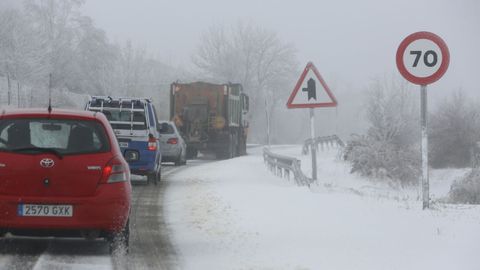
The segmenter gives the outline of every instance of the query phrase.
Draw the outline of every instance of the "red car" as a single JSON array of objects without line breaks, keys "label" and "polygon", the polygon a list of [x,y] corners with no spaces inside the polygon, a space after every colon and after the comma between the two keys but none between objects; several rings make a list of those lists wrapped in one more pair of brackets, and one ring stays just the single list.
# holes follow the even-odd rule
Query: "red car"
[{"label": "red car", "polygon": [[46,110],[24,110],[0,112],[0,238],[8,232],[14,235],[84,237],[89,239],[104,238],[109,241],[112,252],[117,247],[124,247],[128,252],[129,228],[129,215],[131,207],[131,188],[129,168],[121,153],[114,133],[105,116],[101,113],[81,111],[54,110],[50,112]]}]

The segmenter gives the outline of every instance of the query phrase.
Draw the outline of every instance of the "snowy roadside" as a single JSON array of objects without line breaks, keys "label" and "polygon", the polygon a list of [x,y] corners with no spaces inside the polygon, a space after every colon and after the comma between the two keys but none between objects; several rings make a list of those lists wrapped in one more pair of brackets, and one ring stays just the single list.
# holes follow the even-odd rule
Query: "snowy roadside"
[{"label": "snowy roadside", "polygon": [[[415,200],[409,191],[405,194],[388,187],[378,187],[350,174],[342,162],[336,160],[334,150],[320,154],[319,163],[323,163],[319,175],[324,183],[311,189],[297,187],[283,179],[273,176],[264,166],[260,148],[250,150],[249,156],[191,167],[173,176],[164,201],[174,244],[185,269],[391,269],[478,269],[480,261],[476,253],[480,248],[480,207],[473,206],[436,205],[433,210],[422,211],[419,201]],[[438,173],[438,197],[445,193],[446,179],[462,173],[453,171],[434,172],[432,179]],[[284,154],[295,151],[299,157],[305,160],[302,165],[307,170],[309,158],[300,156],[300,146],[277,148]],[[349,192],[350,188],[362,192]],[[395,197],[397,193],[404,197]]]},{"label": "snowy roadside", "polygon": [[[354,193],[365,196],[381,198],[385,198],[402,201],[409,201],[415,203],[420,199],[421,193],[420,186],[416,187],[401,187],[392,183],[388,183],[383,180],[375,179],[368,180],[356,174],[350,174],[351,166],[347,163],[340,160],[340,150],[336,148],[326,148],[317,154],[318,185],[313,185],[310,189],[314,192],[324,192],[327,190],[333,190]],[[447,197],[448,193],[453,182],[459,179],[471,170],[469,169],[438,169],[436,170],[430,170],[430,195],[433,202],[442,200]],[[276,153],[293,157],[301,160],[302,170],[307,176],[311,176],[311,154],[302,155],[300,146],[293,145],[291,146],[285,146],[273,147],[272,151]]]}]

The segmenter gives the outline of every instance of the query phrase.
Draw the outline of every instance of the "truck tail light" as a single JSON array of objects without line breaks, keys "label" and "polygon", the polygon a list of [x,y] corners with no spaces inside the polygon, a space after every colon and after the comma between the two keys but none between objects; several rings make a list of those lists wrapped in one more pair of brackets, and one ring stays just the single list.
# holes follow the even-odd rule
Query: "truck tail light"
[{"label": "truck tail light", "polygon": [[105,167],[103,168],[102,175],[101,183],[104,184],[115,183],[120,182],[124,182],[128,181],[130,172],[128,166],[125,166],[118,157],[114,157],[113,159],[109,161]]},{"label": "truck tail light", "polygon": [[156,151],[157,149],[157,141],[155,137],[151,134],[149,134],[148,146],[148,150],[151,151]]},{"label": "truck tail light", "polygon": [[175,145],[178,144],[178,138],[171,138],[167,140],[167,144],[171,144]]}]

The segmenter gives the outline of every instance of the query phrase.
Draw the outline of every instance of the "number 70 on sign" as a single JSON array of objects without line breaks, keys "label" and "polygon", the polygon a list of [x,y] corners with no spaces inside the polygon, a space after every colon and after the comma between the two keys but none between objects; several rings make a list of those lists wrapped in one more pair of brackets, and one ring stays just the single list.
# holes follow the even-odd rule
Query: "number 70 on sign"
[{"label": "number 70 on sign", "polygon": [[449,65],[449,51],[444,41],[438,36],[429,32],[417,32],[404,39],[397,50],[396,61],[397,66],[401,74],[409,81],[415,84],[422,85],[427,85],[436,81],[443,76]]}]

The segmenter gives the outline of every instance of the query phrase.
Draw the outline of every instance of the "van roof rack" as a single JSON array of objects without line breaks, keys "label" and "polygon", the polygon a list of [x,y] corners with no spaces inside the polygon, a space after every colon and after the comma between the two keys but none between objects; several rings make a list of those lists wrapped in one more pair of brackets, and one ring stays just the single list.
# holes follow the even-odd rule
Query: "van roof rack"
[{"label": "van roof rack", "polygon": [[120,97],[102,96],[90,96],[90,100],[103,100],[114,101],[131,102],[135,101],[146,102],[151,103],[152,102],[151,98],[137,97]]},{"label": "van roof rack", "polygon": [[151,103],[150,99],[142,98],[125,98],[119,97],[113,98],[109,96],[90,96],[90,100],[87,106],[87,110],[102,111],[107,110],[132,111],[132,112],[136,111],[143,112],[145,103]]}]

